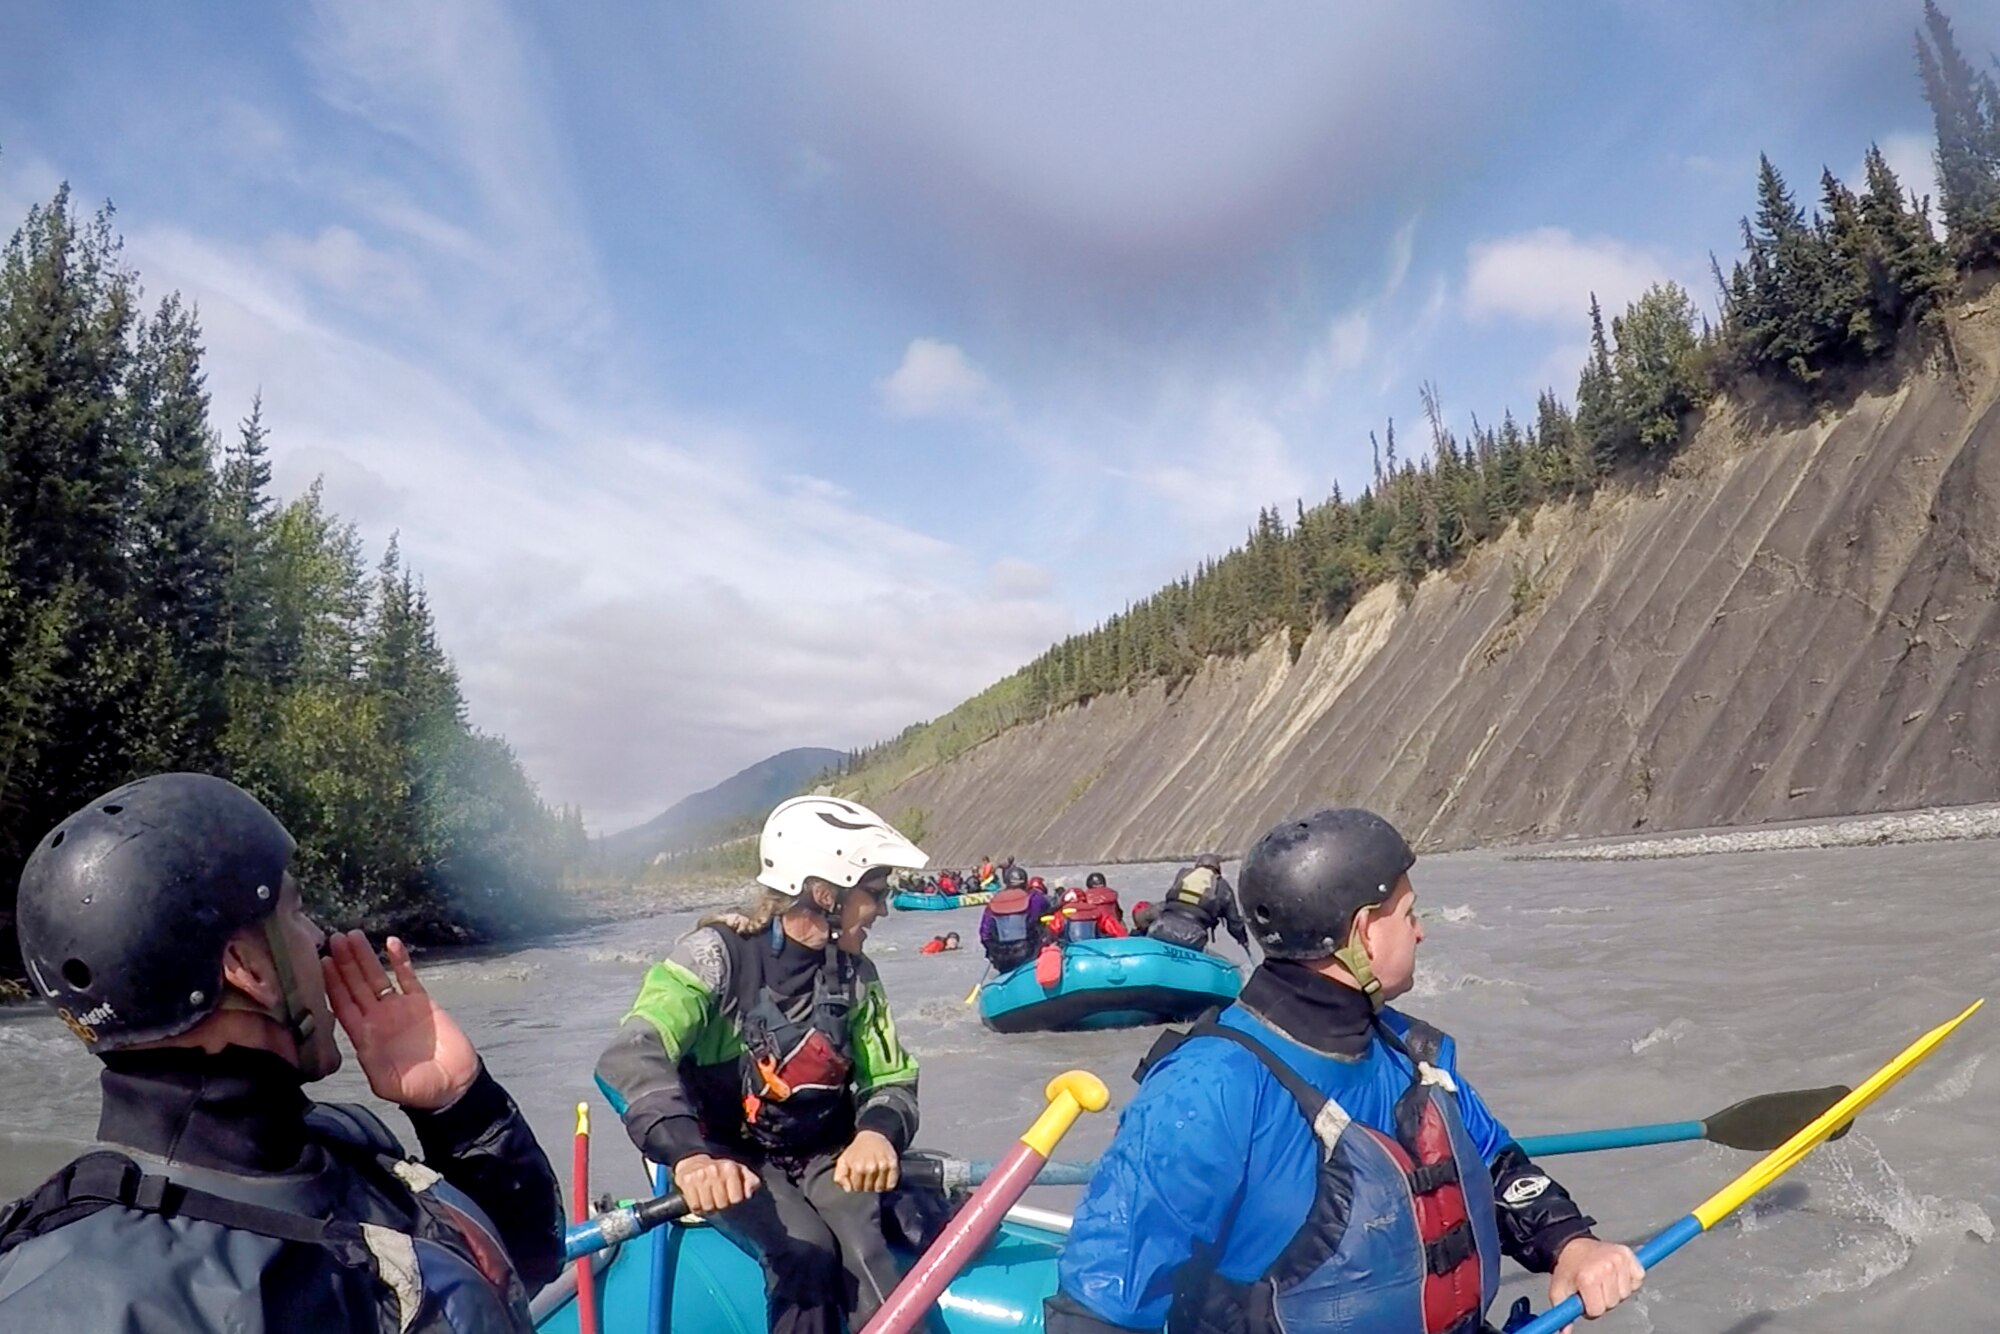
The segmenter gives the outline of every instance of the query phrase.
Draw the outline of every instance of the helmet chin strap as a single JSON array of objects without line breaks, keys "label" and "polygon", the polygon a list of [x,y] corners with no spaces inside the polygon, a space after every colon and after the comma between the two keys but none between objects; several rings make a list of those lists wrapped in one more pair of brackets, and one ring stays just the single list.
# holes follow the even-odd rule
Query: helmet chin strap
[{"label": "helmet chin strap", "polygon": [[1353,977],[1357,986],[1368,998],[1373,1010],[1380,1011],[1386,1002],[1382,992],[1382,985],[1376,975],[1361,939],[1358,918],[1350,927],[1348,943],[1334,953],[1334,957]]},{"label": "helmet chin strap", "polygon": [[[228,993],[218,1004],[218,1009],[237,1009],[261,1015],[278,1023],[291,1036],[301,1063],[305,1060],[318,1025],[318,1018],[304,1002],[299,987],[299,976],[291,958],[290,947],[274,914],[263,921],[261,929],[282,992],[277,1007],[259,1006]],[[302,1063],[301,1068],[310,1078],[317,1078],[326,1072],[307,1071]]]}]

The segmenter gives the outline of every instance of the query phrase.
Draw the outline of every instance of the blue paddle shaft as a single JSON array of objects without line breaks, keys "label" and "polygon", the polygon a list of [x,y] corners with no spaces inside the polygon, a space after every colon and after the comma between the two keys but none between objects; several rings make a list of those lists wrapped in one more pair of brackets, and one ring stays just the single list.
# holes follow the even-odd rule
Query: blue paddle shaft
[{"label": "blue paddle shaft", "polygon": [[[1070,1161],[1052,1160],[1042,1165],[1032,1184],[1047,1186],[1078,1186],[1087,1185],[1096,1166],[1096,1161]],[[965,1184],[976,1185],[983,1183],[991,1174],[995,1165],[994,1160],[972,1160],[965,1164]]]},{"label": "blue paddle shaft", "polygon": [[[1703,1231],[1697,1218],[1691,1214],[1685,1216],[1640,1246],[1636,1252],[1640,1264],[1649,1271],[1658,1263],[1679,1249]],[[1584,1307],[1580,1298],[1573,1295],[1518,1329],[1513,1334],[1552,1334],[1584,1316]]]},{"label": "blue paddle shaft", "polygon": [[1680,1122],[1595,1130],[1520,1138],[1516,1143],[1532,1158],[1703,1139],[1707,1130],[1703,1121]]}]

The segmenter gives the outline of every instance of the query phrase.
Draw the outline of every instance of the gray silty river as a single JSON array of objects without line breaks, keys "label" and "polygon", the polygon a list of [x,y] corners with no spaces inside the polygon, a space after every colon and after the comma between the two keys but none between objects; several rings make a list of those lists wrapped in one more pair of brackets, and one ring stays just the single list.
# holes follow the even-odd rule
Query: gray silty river
[{"label": "gray silty river", "polygon": [[[1414,874],[1427,927],[1416,991],[1401,1004],[1459,1037],[1463,1069],[1517,1134],[1701,1117],[1751,1093],[1861,1080],[1913,1038],[1980,996],[2000,992],[2000,910],[1991,842],[1724,855],[1649,862],[1531,863],[1473,854],[1424,858]],[[1636,1301],[1592,1330],[1724,1333],[2000,1329],[2000,1267],[1991,1248],[2000,1199],[2000,1061],[1992,1061],[1999,1009],[1980,1014],[1853,1130],[1658,1270]],[[593,1104],[595,1188],[638,1193],[637,1159],[588,1075],[647,964],[693,923],[692,914],[670,914],[488,955],[433,956],[421,964],[430,987],[460,1019],[565,1169],[576,1100]],[[1097,1071],[1113,1089],[1114,1113],[1084,1118],[1061,1147],[1061,1157],[1092,1156],[1108,1141],[1134,1065],[1159,1030],[1002,1037],[985,1032],[963,998],[984,963],[977,951],[923,957],[917,945],[947,928],[971,939],[977,912],[890,914],[870,936],[906,1042],[922,1059],[923,1144],[974,1157],[994,1157],[1034,1117],[1047,1078],[1074,1065]],[[39,1008],[0,1011],[0,1199],[29,1186],[90,1135],[96,1119],[95,1063]],[[1609,1237],[1635,1241],[1676,1218],[1753,1162],[1752,1156],[1696,1143],[1549,1160]],[[1159,894],[1172,866],[1106,867],[1126,902]],[[366,1098],[359,1074],[347,1069],[320,1088],[326,1098]],[[1502,1301],[1530,1291],[1541,1306],[1543,1280],[1514,1273]],[[1036,1202],[1067,1208],[1075,1191],[1042,1189]],[[1225,935],[1217,950],[1241,959]]]}]

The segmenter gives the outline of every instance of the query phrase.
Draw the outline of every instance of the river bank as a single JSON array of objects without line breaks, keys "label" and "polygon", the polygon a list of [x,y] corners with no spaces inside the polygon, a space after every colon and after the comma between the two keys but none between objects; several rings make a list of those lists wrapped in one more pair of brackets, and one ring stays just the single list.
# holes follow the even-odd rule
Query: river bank
[{"label": "river bank", "polygon": [[1876,814],[1842,819],[1788,822],[1738,829],[1727,828],[1569,845],[1543,845],[1502,854],[1515,861],[1633,861],[1733,853],[1880,846],[2000,838],[2000,805],[1984,804]]}]

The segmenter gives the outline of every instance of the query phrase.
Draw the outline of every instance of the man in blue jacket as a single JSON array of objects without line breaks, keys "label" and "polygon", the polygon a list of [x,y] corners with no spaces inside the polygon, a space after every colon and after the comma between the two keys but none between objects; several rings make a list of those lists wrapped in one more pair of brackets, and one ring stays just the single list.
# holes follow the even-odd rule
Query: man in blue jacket
[{"label": "man in blue jacket", "polygon": [[1630,1248],[1597,1240],[1567,1192],[1529,1159],[1458,1071],[1451,1038],[1384,1005],[1410,989],[1422,927],[1413,915],[1412,850],[1389,823],[1364,810],[1329,810],[1273,828],[1247,855],[1240,874],[1239,907],[1266,954],[1234,1005],[1185,1033],[1167,1033],[1140,1066],[1141,1086],[1080,1205],[1046,1314],[1048,1334],[1164,1329],[1179,1334],[1285,1330],[1295,1334],[1479,1334],[1496,1291],[1501,1254],[1550,1277],[1550,1302],[1578,1293],[1593,1319],[1635,1292],[1644,1273]]}]

